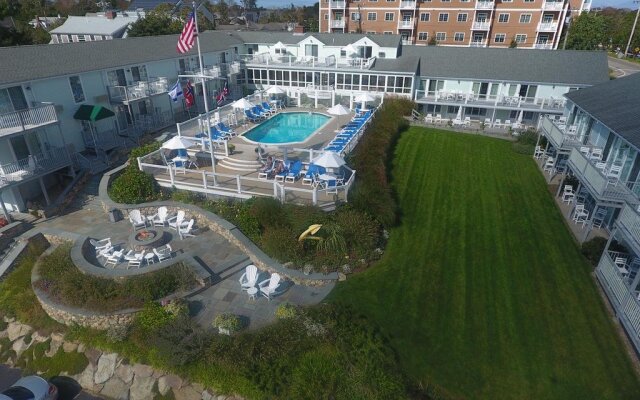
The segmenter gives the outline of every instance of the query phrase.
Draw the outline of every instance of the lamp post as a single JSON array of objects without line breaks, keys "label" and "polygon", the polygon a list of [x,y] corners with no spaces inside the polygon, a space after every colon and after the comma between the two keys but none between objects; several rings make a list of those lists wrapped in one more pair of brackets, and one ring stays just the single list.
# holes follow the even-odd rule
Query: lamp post
[{"label": "lamp post", "polygon": [[[626,57],[629,51],[629,49],[631,45],[632,39],[634,35],[639,15],[640,17],[640,5],[639,5],[631,32],[625,51],[624,55]],[[634,3],[640,3],[640,0],[634,0]]]}]

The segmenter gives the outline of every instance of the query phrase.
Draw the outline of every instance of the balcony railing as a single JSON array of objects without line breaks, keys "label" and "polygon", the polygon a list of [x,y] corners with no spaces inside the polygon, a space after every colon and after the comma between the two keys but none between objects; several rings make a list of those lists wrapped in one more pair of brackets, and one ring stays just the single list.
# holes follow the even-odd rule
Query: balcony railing
[{"label": "balcony railing", "polygon": [[366,58],[354,57],[340,58],[336,59],[335,55],[322,58],[310,56],[292,56],[288,55],[278,56],[274,56],[268,53],[258,53],[260,54],[242,55],[238,57],[247,65],[257,65],[262,66],[266,65],[288,67],[317,68],[315,67],[337,68],[360,69],[369,69],[374,65],[376,57]]},{"label": "balcony railing", "polygon": [[328,3],[330,4],[330,8],[335,8],[344,9],[346,5],[346,2],[344,1],[338,1],[332,0]]},{"label": "balcony railing", "polygon": [[474,21],[472,25],[472,29],[475,30],[489,30],[490,28],[491,23],[488,21]]},{"label": "balcony railing", "polygon": [[620,213],[616,222],[622,229],[626,230],[627,234],[630,238],[628,239],[635,241],[640,247],[640,216],[634,208],[627,204],[625,205]]},{"label": "balcony railing", "polygon": [[475,9],[480,10],[490,10],[494,8],[494,2],[492,1],[484,1],[480,0],[475,2]]},{"label": "balcony railing", "polygon": [[562,11],[564,4],[563,2],[551,1],[545,1],[543,5],[543,10],[546,11]]},{"label": "balcony railing", "polygon": [[401,1],[400,4],[400,8],[403,9],[415,9],[417,4],[417,1],[413,0],[415,1]]},{"label": "balcony railing", "polygon": [[595,166],[587,156],[581,153],[578,148],[574,147],[571,151],[568,162],[572,170],[582,183],[583,185],[587,187],[593,196],[605,201],[617,203],[623,203],[626,201],[633,203],[637,203],[637,198],[624,182],[620,181],[613,183]]},{"label": "balcony railing", "polygon": [[58,122],[57,115],[53,103],[41,106],[4,114],[0,115],[0,136],[8,135],[26,131]]},{"label": "balcony railing", "polygon": [[553,44],[549,43],[536,43],[534,46],[535,49],[552,50],[553,48]]},{"label": "balcony railing", "polygon": [[154,95],[166,93],[168,90],[168,80],[164,76],[159,78],[152,78],[147,81],[141,81],[131,85],[123,86],[109,86],[108,89],[109,96],[112,102],[117,103],[125,103],[149,97]]},{"label": "balcony railing", "polygon": [[[541,110],[547,112],[561,112],[564,108],[566,100],[557,98],[544,98],[511,96],[507,96],[499,94],[495,95],[487,94],[483,95],[471,92],[455,91],[449,91],[427,92],[426,95],[424,90],[417,90],[417,100],[423,100],[446,103],[461,103],[473,105],[496,105],[504,106],[515,109],[536,110]],[[471,46],[475,43],[483,43],[481,42],[472,42]]]},{"label": "balcony railing", "polygon": [[411,19],[407,20],[402,20],[398,21],[398,29],[413,29],[414,21]]},{"label": "balcony railing", "polygon": [[556,149],[561,150],[567,150],[574,146],[582,144],[576,135],[572,135],[568,134],[562,129],[555,124],[547,115],[542,121],[541,128],[544,134],[551,142]]},{"label": "balcony railing", "polygon": [[402,39],[401,41],[403,45],[411,45],[413,44],[413,40],[411,39]]},{"label": "balcony railing", "polygon": [[345,26],[345,20],[341,19],[342,20],[332,20],[331,23],[331,28],[344,28]]},{"label": "balcony railing", "polygon": [[558,23],[556,22],[541,22],[538,26],[538,31],[547,32],[556,32],[558,27]]},{"label": "balcony railing", "polygon": [[22,181],[29,178],[46,174],[68,165],[71,164],[71,160],[66,150],[61,148],[52,148],[51,150],[13,162],[0,165],[0,186],[6,186],[13,183]]}]

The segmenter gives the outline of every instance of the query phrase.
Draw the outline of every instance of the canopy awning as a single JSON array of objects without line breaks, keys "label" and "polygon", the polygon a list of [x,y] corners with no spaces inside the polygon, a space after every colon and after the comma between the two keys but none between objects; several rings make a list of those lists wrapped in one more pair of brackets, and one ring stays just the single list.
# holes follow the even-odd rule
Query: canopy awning
[{"label": "canopy awning", "polygon": [[115,116],[114,112],[102,106],[96,105],[81,105],[78,109],[74,115],[74,119],[81,120],[92,121],[96,121]]}]

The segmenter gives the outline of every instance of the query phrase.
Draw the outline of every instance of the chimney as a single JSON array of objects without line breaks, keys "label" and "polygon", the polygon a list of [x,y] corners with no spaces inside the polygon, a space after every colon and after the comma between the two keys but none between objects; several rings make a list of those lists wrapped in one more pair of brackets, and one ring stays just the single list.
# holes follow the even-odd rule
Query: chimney
[{"label": "chimney", "polygon": [[303,33],[305,32],[304,27],[305,26],[300,25],[298,25],[294,27],[294,33]]},{"label": "chimney", "polygon": [[117,15],[116,11],[112,10],[109,10],[105,12],[105,15],[107,19],[114,19]]}]

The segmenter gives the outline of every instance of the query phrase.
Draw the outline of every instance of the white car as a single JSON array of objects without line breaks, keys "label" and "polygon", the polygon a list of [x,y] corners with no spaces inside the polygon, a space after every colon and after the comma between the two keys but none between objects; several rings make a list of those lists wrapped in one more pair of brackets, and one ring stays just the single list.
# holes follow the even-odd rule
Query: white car
[{"label": "white car", "polygon": [[20,379],[11,386],[11,387],[0,393],[0,400],[57,400],[58,396],[58,390],[56,386],[37,376],[28,376]]}]

